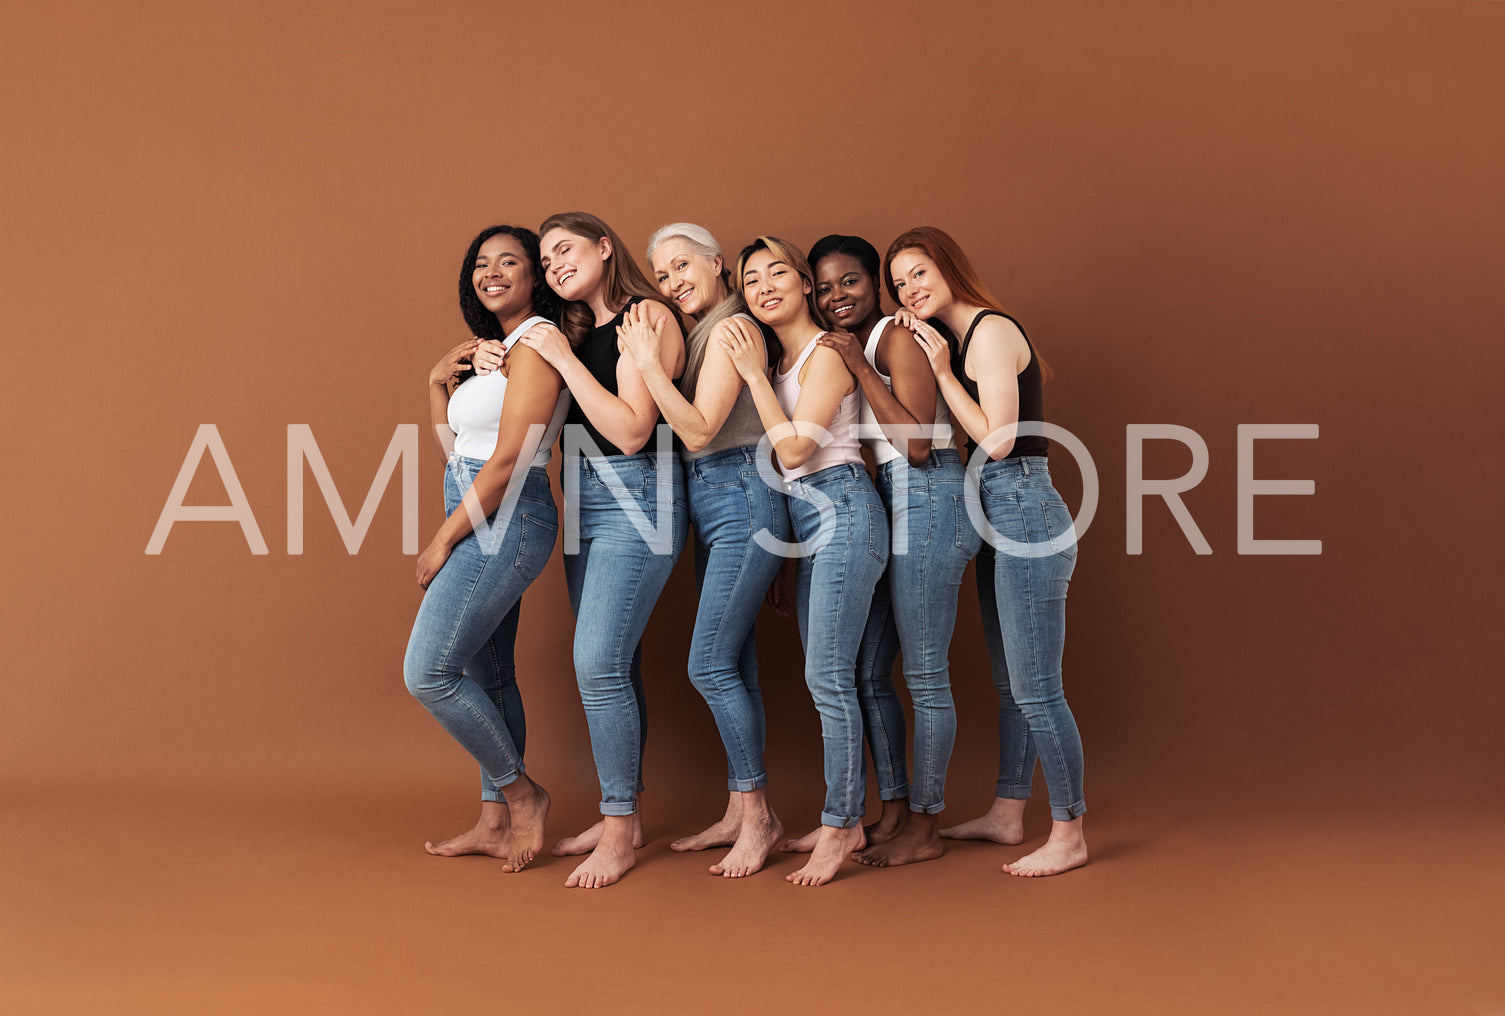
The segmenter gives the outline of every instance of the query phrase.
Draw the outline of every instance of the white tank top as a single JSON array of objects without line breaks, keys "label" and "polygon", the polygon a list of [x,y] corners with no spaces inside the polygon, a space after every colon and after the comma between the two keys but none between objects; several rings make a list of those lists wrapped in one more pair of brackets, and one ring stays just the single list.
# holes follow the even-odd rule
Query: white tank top
[{"label": "white tank top", "polygon": [[[860,447],[855,426],[858,419],[859,394],[854,388],[853,392],[843,397],[838,406],[833,419],[827,427],[833,440],[818,449],[801,466],[789,468],[780,465],[781,474],[788,480],[810,475],[833,465],[861,462]],[[772,384],[779,403],[785,414],[792,420],[802,387],[799,378],[800,373],[813,351],[818,347],[818,335],[810,341],[788,373],[775,372]]]},{"label": "white tank top", "polygon": [[[448,423],[455,434],[454,453],[464,457],[485,460],[493,455],[498,439],[498,430],[508,381],[499,371],[485,376],[472,376],[459,385],[451,396],[448,406]],[[546,466],[550,460],[552,447],[560,432],[570,405],[570,394],[562,387],[554,412],[545,432],[543,440],[532,462],[531,466]],[[543,317],[532,315],[503,339],[503,346],[510,350],[524,332],[537,324],[549,322]]]},{"label": "white tank top", "polygon": [[[860,398],[860,420],[864,434],[873,436],[864,437],[863,441],[873,453],[875,462],[878,466],[907,456],[892,444],[881,432],[881,427],[866,398]],[[891,378],[878,370],[876,358],[878,347],[885,328],[894,318],[890,316],[880,320],[871,331],[865,349],[865,356],[885,385],[892,392]],[[950,428],[949,414],[945,401],[937,393],[934,426]],[[932,440],[932,450],[954,449],[956,445],[953,437],[949,434],[943,438],[938,437]]]}]

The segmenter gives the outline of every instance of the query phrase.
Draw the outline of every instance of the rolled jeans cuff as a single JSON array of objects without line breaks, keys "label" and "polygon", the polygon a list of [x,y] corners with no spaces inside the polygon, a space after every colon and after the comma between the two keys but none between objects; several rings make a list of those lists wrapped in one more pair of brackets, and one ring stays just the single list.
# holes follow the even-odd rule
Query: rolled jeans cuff
[{"label": "rolled jeans cuff", "polygon": [[857,826],[861,823],[862,817],[846,817],[836,816],[827,812],[822,812],[821,817],[821,825],[839,828],[851,828]]},{"label": "rolled jeans cuff", "polygon": [[728,789],[732,792],[749,792],[765,787],[768,781],[766,772],[748,780],[728,779]]},{"label": "rolled jeans cuff", "polygon": [[525,766],[521,764],[508,775],[499,780],[489,780],[493,785],[482,790],[481,801],[506,804],[506,798],[504,794],[504,788],[515,782],[525,771]]},{"label": "rolled jeans cuff", "polygon": [[1084,815],[1086,809],[1084,800],[1079,800],[1064,808],[1051,805],[1052,819],[1056,821],[1069,822]]}]

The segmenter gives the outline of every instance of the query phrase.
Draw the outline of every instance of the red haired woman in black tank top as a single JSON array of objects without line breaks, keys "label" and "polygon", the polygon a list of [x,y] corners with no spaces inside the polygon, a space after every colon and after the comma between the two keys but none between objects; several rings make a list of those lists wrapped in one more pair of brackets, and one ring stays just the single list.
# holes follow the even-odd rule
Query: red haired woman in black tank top
[{"label": "red haired woman in black tank top", "polygon": [[[891,296],[904,308],[897,316],[913,326],[953,419],[986,454],[978,484],[986,525],[977,573],[984,624],[1000,706],[1000,764],[993,805],[983,817],[942,831],[943,837],[985,839],[1010,844],[1023,842],[1023,810],[1037,759],[1042,764],[1054,822],[1047,843],[1002,870],[1022,877],[1056,874],[1086,863],[1081,739],[1061,686],[1066,591],[1077,553],[1073,518],[1048,477],[1048,443],[1043,434],[1043,365],[1021,327],[988,292],[951,236],[931,226],[904,232],[888,249],[883,273]],[[937,320],[962,339],[956,346],[928,323]]]}]

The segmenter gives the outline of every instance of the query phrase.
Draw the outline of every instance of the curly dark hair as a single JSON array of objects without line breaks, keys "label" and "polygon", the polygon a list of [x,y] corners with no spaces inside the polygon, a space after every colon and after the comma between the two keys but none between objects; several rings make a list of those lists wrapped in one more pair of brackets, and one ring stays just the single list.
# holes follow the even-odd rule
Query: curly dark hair
[{"label": "curly dark hair", "polygon": [[[507,234],[518,240],[528,260],[533,278],[531,298],[534,314],[553,320],[558,312],[556,296],[546,283],[540,262],[539,236],[525,227],[509,225],[495,225],[480,232],[470,244],[460,269],[458,289],[460,311],[471,334],[482,339],[502,340],[505,336],[497,317],[482,305],[475,291],[473,278],[475,265],[481,246],[489,239],[500,234]],[[456,385],[474,376],[473,368],[467,366],[456,374]]]},{"label": "curly dark hair", "polygon": [[504,336],[497,318],[482,305],[474,290],[473,275],[476,260],[482,245],[493,236],[506,234],[518,239],[528,260],[533,277],[532,296],[533,313],[555,321],[558,311],[556,296],[546,283],[540,263],[539,236],[528,228],[510,225],[496,225],[481,231],[470,244],[460,270],[458,290],[460,310],[472,334],[483,339],[501,340]]}]

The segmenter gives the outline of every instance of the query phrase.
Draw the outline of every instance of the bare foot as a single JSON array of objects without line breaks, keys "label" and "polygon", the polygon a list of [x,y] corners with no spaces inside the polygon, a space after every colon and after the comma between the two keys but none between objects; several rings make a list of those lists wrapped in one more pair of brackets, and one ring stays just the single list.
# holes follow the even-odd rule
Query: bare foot
[{"label": "bare foot", "polygon": [[801,837],[785,841],[778,846],[779,852],[790,853],[809,853],[813,851],[819,839],[823,827],[817,825],[815,829]]},{"label": "bare foot", "polygon": [[506,803],[483,801],[480,818],[472,829],[436,844],[431,841],[425,842],[424,849],[432,855],[450,857],[480,854],[505,860],[510,856],[508,849],[510,825],[510,812]]},{"label": "bare foot", "polygon": [[670,843],[670,849],[677,852],[696,851],[718,846],[731,845],[737,841],[742,823],[742,794],[734,791],[730,793],[730,798],[725,815],[718,821],[706,829],[699,833],[677,839]]},{"label": "bare foot", "polygon": [[786,876],[786,881],[799,885],[818,886],[831,881],[844,861],[854,852],[862,850],[866,844],[864,833],[861,827],[841,828],[822,825],[809,861],[803,868]]},{"label": "bare foot", "polygon": [[1033,852],[1014,862],[1003,864],[1000,869],[1007,874],[1024,877],[1040,877],[1058,874],[1083,865],[1088,861],[1088,855],[1079,818],[1068,822],[1054,821],[1050,835],[1045,844]]},{"label": "bare foot", "polygon": [[551,801],[547,791],[524,774],[507,788],[512,821],[509,839],[507,871],[520,871],[536,857],[543,848],[544,838],[544,827]]},{"label": "bare foot", "polygon": [[892,838],[906,828],[909,822],[910,811],[907,797],[889,801],[883,801],[880,817],[878,821],[863,828],[868,845],[880,844]]},{"label": "bare foot", "polygon": [[566,887],[599,888],[615,883],[634,865],[633,830],[635,826],[630,816],[608,816],[603,821],[603,830],[595,847],[590,854],[575,870],[564,883]]},{"label": "bare foot", "polygon": [[950,827],[941,829],[939,834],[941,838],[965,840],[985,840],[1007,845],[1013,845],[1023,842],[1023,816],[1025,801],[995,797],[994,801],[988,812],[981,817]]},{"label": "bare foot", "polygon": [[769,853],[784,831],[782,824],[771,810],[765,806],[759,810],[746,809],[741,829],[731,850],[719,862],[708,869],[711,874],[731,878],[745,877],[759,871],[765,863]]},{"label": "bare foot", "polygon": [[[602,821],[599,821],[577,836],[564,838],[557,842],[552,849],[553,856],[568,856],[585,854],[595,849],[601,838],[604,826]],[[632,847],[640,848],[644,843],[639,812],[631,816],[633,824]]]},{"label": "bare foot", "polygon": [[912,818],[900,832],[879,844],[871,846],[858,856],[858,860],[864,864],[877,867],[902,865],[939,858],[944,852],[944,847],[938,831],[938,821],[935,815],[913,814]]}]

